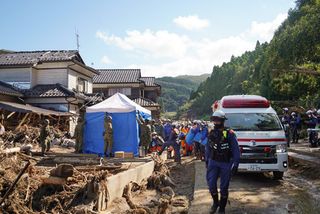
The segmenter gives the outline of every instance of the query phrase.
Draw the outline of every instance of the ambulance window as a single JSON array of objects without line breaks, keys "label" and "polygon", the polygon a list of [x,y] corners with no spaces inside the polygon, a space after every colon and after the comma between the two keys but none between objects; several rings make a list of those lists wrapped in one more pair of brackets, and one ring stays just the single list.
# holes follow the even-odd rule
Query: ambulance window
[{"label": "ambulance window", "polygon": [[275,131],[282,130],[282,128],[279,120],[276,114],[258,113],[229,113],[228,115],[227,113],[226,127],[234,129],[236,131]]}]

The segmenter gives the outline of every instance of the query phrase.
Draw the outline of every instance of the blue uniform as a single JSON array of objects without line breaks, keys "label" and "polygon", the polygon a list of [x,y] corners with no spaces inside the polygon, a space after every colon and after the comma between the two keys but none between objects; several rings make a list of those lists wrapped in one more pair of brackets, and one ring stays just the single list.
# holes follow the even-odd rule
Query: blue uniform
[{"label": "blue uniform", "polygon": [[[208,137],[208,142],[206,145],[205,154],[206,158],[207,170],[207,175],[206,177],[209,189],[212,195],[218,194],[217,187],[217,182],[219,176],[220,178],[220,191],[221,197],[228,198],[228,193],[229,183],[231,175],[231,171],[232,167],[238,167],[240,158],[240,152],[237,139],[233,131],[229,130],[212,130]],[[217,160],[217,158],[212,155],[217,154],[221,150],[221,152],[224,148],[224,151],[229,151],[230,157],[225,160]],[[218,147],[216,148],[212,146],[214,140],[213,135],[215,134],[214,132],[218,133],[221,139],[220,142],[214,145]],[[224,141],[226,143],[219,143]],[[217,151],[217,153],[212,152]]]},{"label": "blue uniform", "polygon": [[180,148],[180,144],[177,141],[178,136],[180,136],[174,131],[176,130],[171,130],[170,134],[167,141],[163,144],[161,149],[160,154],[163,152],[166,147],[168,147],[172,146],[174,150],[175,154],[175,160],[176,162],[180,162],[181,160]]},{"label": "blue uniform", "polygon": [[163,128],[163,130],[164,134],[163,132],[164,140],[167,141],[168,140],[172,129],[172,125],[168,123],[166,123]]}]

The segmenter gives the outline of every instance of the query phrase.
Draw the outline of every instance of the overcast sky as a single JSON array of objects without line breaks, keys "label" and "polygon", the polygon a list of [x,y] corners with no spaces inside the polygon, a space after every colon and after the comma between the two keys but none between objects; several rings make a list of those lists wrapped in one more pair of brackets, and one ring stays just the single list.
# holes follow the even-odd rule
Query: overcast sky
[{"label": "overcast sky", "polygon": [[19,1],[15,0],[5,0],[0,2],[0,49],[6,49],[18,51],[27,50],[76,49],[75,28],[80,36],[80,53],[87,65],[97,68],[141,68],[143,76],[175,76],[183,74],[196,75],[211,72],[213,66],[229,61],[232,55],[238,56],[247,50],[252,50],[257,40],[263,41],[270,41],[274,32],[286,17],[288,10],[294,6],[294,0],[157,0],[86,0],[56,0],[52,1],[38,0]]}]

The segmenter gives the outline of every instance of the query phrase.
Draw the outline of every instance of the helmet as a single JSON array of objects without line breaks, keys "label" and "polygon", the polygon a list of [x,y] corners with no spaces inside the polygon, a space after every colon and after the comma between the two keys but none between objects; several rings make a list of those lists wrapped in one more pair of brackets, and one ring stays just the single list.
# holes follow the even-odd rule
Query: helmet
[{"label": "helmet", "polygon": [[289,110],[289,109],[285,107],[284,109],[283,107],[283,111],[288,112]]},{"label": "helmet", "polygon": [[306,113],[308,115],[310,115],[314,112],[312,110],[308,110]]},{"label": "helmet", "polygon": [[320,115],[320,108],[318,111],[317,109],[317,114]]},{"label": "helmet", "polygon": [[224,112],[220,110],[215,111],[212,115],[212,119],[217,118],[225,120],[227,119]]},{"label": "helmet", "polygon": [[293,112],[292,111],[291,116],[296,116],[296,114],[297,113]]},{"label": "helmet", "polygon": [[108,115],[107,117],[106,115],[106,120],[108,121],[112,121],[112,117]]}]

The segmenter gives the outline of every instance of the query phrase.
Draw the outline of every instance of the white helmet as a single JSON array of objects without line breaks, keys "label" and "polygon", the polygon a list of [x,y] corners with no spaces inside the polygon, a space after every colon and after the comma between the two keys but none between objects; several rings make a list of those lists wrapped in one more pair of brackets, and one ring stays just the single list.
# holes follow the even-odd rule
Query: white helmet
[{"label": "white helmet", "polygon": [[219,118],[225,120],[227,119],[225,113],[223,112],[224,111],[219,110],[215,111],[212,115],[212,118]]},{"label": "white helmet", "polygon": [[311,110],[309,110],[305,113],[308,115],[314,114],[313,113],[313,111]]},{"label": "white helmet", "polygon": [[296,114],[297,113],[293,112],[292,111],[291,116],[296,116]]},{"label": "white helmet", "polygon": [[317,109],[317,114],[320,115],[320,108],[318,111]]},{"label": "white helmet", "polygon": [[285,107],[284,109],[283,107],[283,111],[288,112],[289,110],[289,109]]}]

